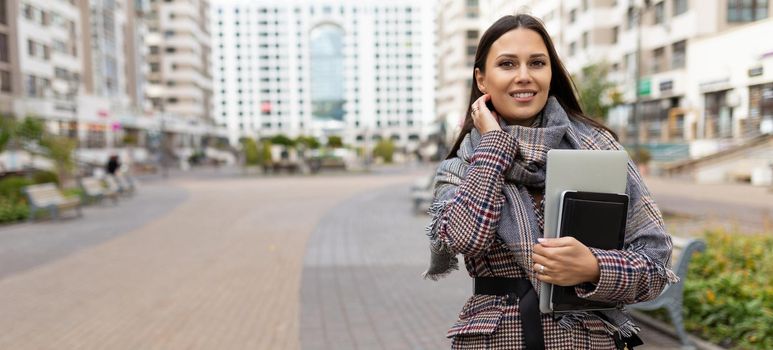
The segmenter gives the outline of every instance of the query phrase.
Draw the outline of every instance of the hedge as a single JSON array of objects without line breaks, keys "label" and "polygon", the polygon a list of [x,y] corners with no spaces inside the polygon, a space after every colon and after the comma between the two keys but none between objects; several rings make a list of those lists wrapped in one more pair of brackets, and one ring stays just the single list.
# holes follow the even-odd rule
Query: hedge
[{"label": "hedge", "polygon": [[757,235],[733,234],[721,231],[713,231],[706,234],[707,250],[693,257],[685,284],[684,306],[685,322],[688,331],[719,345],[735,349],[773,349],[773,235]]}]

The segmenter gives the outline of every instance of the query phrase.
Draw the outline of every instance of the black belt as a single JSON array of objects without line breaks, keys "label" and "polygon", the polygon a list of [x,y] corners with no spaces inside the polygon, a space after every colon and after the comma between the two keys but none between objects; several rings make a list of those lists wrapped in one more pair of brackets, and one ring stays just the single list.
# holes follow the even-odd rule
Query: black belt
[{"label": "black belt", "polygon": [[524,278],[492,277],[476,277],[473,281],[474,294],[508,296],[508,304],[513,305],[516,295],[519,299],[519,312],[522,323],[523,331],[526,347],[527,350],[545,349],[543,333],[541,321],[541,314],[539,308],[539,301],[536,292],[528,279]]}]

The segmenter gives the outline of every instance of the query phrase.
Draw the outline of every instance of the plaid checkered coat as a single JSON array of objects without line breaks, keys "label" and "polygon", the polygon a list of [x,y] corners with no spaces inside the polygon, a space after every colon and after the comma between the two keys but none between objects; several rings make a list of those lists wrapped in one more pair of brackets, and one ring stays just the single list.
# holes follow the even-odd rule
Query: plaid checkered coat
[{"label": "plaid checkered coat", "polygon": [[[453,254],[463,254],[466,267],[471,277],[495,276],[528,278],[527,273],[517,264],[513,252],[496,234],[504,199],[502,188],[504,183],[503,172],[509,168],[518,147],[530,146],[516,143],[510,135],[502,131],[485,133],[473,155],[464,180],[460,183],[450,183],[438,175],[434,197],[453,195],[453,200],[444,207],[438,218],[438,237]],[[587,298],[631,304],[656,298],[670,279],[663,271],[663,264],[648,256],[640,249],[630,249],[638,243],[627,240],[625,250],[606,251],[590,248],[599,262],[601,274],[599,283],[576,288],[579,296]],[[457,320],[446,334],[452,339],[452,349],[524,349],[521,322],[517,301],[508,303],[505,296],[472,295],[463,307]],[[602,320],[588,318],[568,330],[560,327],[551,315],[543,314],[541,320],[547,349],[616,349],[613,339]],[[629,162],[628,181],[640,186],[641,195],[630,204],[628,229],[641,227],[644,221],[649,228],[656,227],[648,236],[663,244],[670,251],[671,241],[664,228],[662,217],[633,164]],[[602,140],[583,140],[591,149],[623,149],[606,131],[597,130],[596,136]],[[540,227],[544,222],[542,204],[532,201]]]}]

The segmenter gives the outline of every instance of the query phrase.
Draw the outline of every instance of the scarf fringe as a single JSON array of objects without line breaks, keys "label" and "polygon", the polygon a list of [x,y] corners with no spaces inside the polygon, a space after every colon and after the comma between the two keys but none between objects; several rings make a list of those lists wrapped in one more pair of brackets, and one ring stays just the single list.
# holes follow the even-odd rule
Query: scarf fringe
[{"label": "scarf fringe", "polygon": [[430,224],[425,228],[426,234],[430,239],[430,249],[431,255],[429,268],[422,273],[422,278],[436,281],[447,276],[454,271],[459,269],[459,262],[457,257],[450,250],[445,243],[437,237],[441,215],[451,200],[445,200],[433,203],[430,207],[427,213],[432,217]]},{"label": "scarf fringe", "polygon": [[[660,277],[664,277],[667,281],[668,284],[674,284],[679,282],[680,278],[669,268],[663,264],[654,263],[653,265],[655,266],[656,272]],[[639,253],[645,249],[644,244],[640,243],[635,245],[632,244],[629,248],[631,251]],[[646,257],[648,255],[642,254]]]},{"label": "scarf fringe", "polygon": [[574,327],[579,325],[583,320],[587,318],[601,321],[604,325],[607,333],[612,334],[619,333],[622,337],[627,338],[639,333],[640,328],[634,324],[632,320],[628,319],[619,326],[617,326],[603,318],[588,312],[575,312],[577,313],[562,314],[558,320],[558,323],[560,327],[566,330],[570,330]]},{"label": "scarf fringe", "polygon": [[440,221],[441,215],[440,215],[451,200],[446,200],[444,201],[439,201],[432,204],[428,209],[427,214],[431,216],[431,221],[425,228],[426,235],[432,240],[435,240],[437,237],[437,225]]},{"label": "scarf fringe", "polygon": [[446,277],[454,271],[459,269],[458,257],[453,256],[449,259],[448,264],[449,264],[448,268],[444,271],[435,273],[430,273],[429,269],[423,272],[421,276],[425,279],[428,279],[433,281],[437,281],[441,279]]},{"label": "scarf fringe", "polygon": [[657,272],[661,277],[665,277],[669,285],[670,284],[675,284],[679,282],[680,278],[670,269],[664,266],[660,265],[656,265]]}]

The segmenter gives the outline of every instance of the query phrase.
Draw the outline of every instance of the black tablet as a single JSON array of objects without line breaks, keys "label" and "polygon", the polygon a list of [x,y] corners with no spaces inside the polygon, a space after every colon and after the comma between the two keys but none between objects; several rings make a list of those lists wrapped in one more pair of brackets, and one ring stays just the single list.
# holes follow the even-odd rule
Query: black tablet
[{"label": "black tablet", "polygon": [[[591,247],[608,250],[623,249],[629,197],[625,194],[574,191],[565,191],[562,195],[559,213],[559,237],[570,236],[574,237],[585,245]],[[608,309],[617,307],[615,303],[608,303],[593,301],[581,298],[576,295],[574,286],[566,287],[554,286],[551,295],[551,307],[553,312]]]}]

